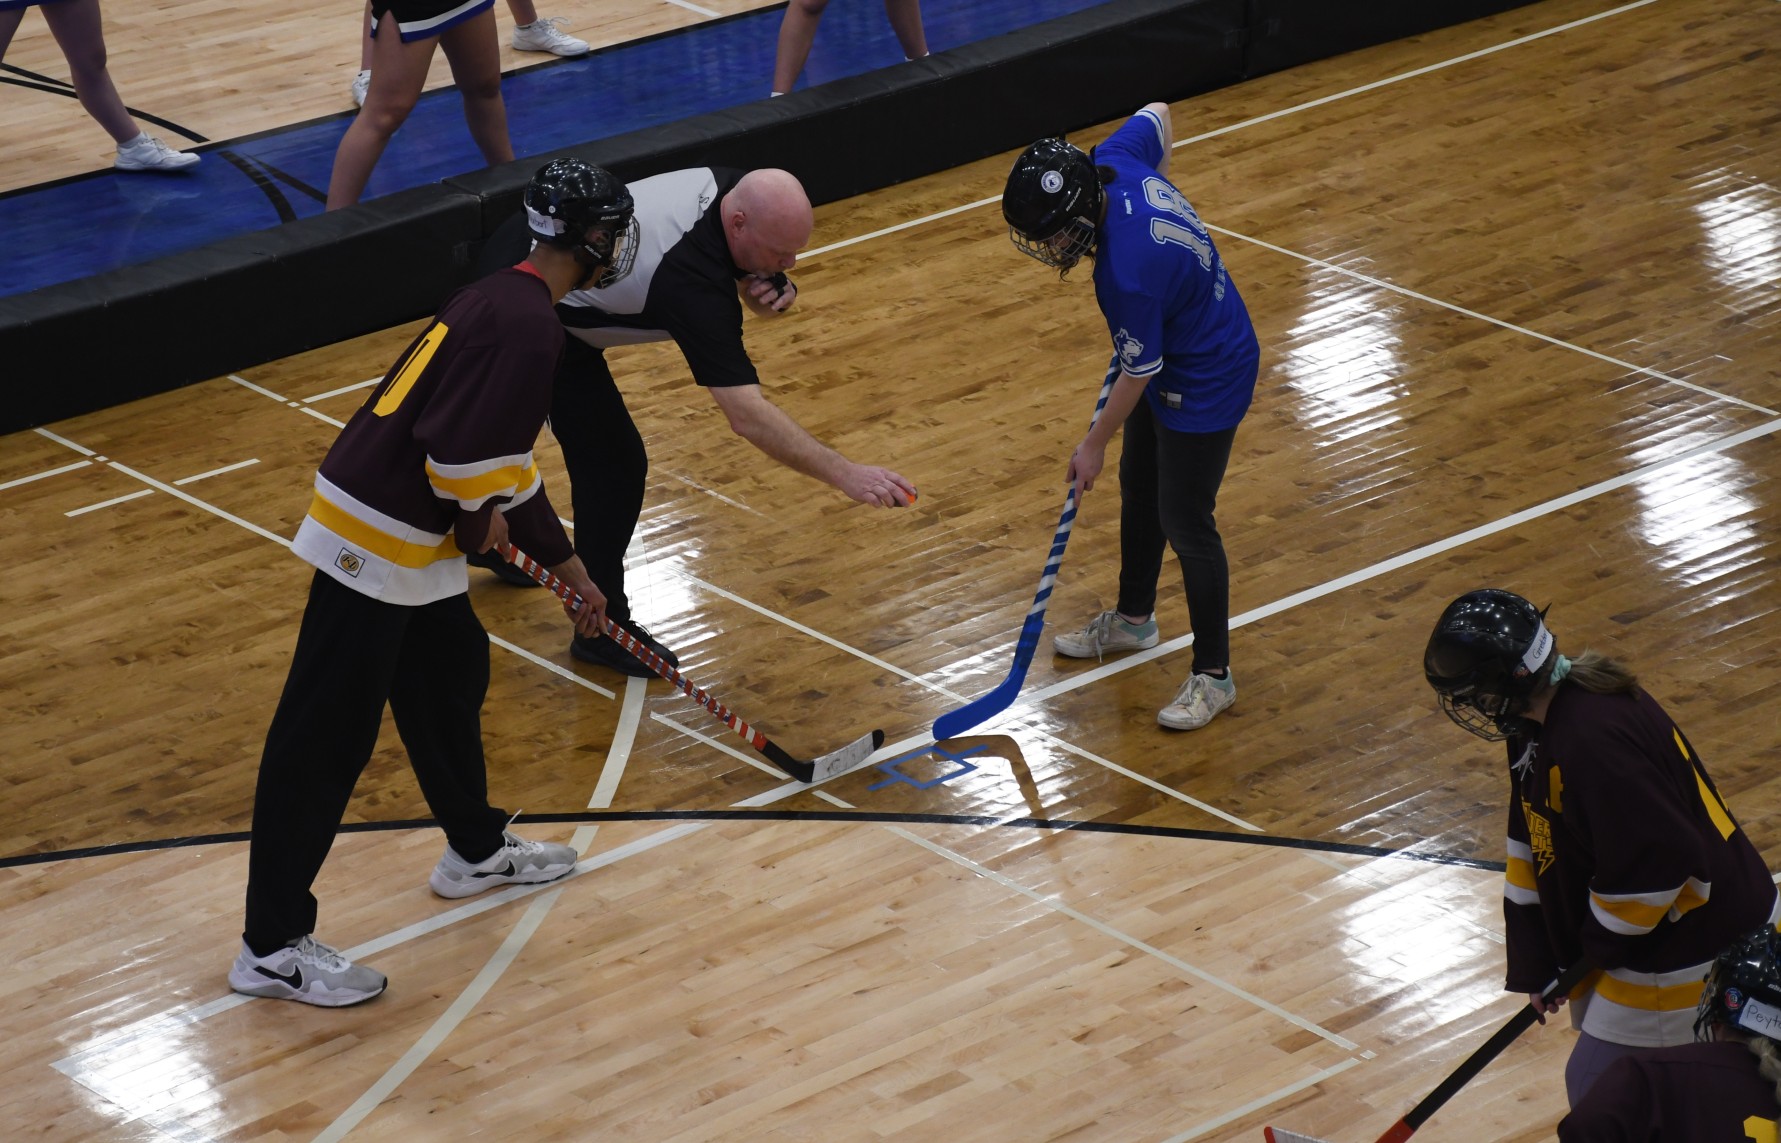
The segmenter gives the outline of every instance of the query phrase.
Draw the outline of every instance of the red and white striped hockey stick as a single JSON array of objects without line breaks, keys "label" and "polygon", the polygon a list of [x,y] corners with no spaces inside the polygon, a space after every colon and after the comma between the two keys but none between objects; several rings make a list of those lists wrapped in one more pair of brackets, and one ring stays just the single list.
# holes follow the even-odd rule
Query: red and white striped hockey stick
[{"label": "red and white striped hockey stick", "polygon": [[[876,729],[843,747],[808,761],[797,759],[766,737],[759,729],[739,718],[717,699],[685,678],[671,665],[618,624],[602,616],[602,632],[647,665],[652,671],[675,685],[748,742],[776,766],[795,779],[805,783],[822,781],[860,766],[884,741],[883,729]],[[559,578],[513,545],[504,543],[495,546],[502,556],[579,611],[586,602]]]}]

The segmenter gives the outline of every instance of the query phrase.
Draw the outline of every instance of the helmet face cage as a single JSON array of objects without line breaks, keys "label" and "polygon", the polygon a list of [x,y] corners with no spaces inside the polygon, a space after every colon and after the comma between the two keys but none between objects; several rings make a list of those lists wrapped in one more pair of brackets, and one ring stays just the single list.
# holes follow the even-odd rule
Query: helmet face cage
[{"label": "helmet face cage", "polygon": [[1076,218],[1067,221],[1062,229],[1045,240],[1033,240],[1011,226],[1010,235],[1013,244],[1022,252],[1050,267],[1066,272],[1076,266],[1084,256],[1092,254],[1095,248],[1096,231],[1094,225],[1086,219]]},{"label": "helmet face cage", "polygon": [[1543,620],[1543,613],[1523,598],[1499,589],[1484,589],[1461,596],[1448,606],[1435,628],[1425,652],[1425,676],[1437,694],[1442,711],[1459,727],[1489,741],[1501,741],[1525,729],[1524,716],[1533,695],[1548,678],[1557,647]]},{"label": "helmet face cage", "polygon": [[1480,693],[1474,689],[1464,694],[1452,691],[1438,691],[1438,699],[1442,712],[1458,726],[1487,741],[1504,741],[1519,729],[1519,715],[1527,708],[1526,700],[1503,695]]},{"label": "helmet face cage", "polygon": [[1781,1042],[1781,938],[1772,927],[1766,925],[1739,938],[1719,955],[1708,975],[1697,1010],[1694,1030],[1696,1041],[1713,1039],[1716,1027],[1721,1025]]},{"label": "helmet face cage", "polygon": [[575,248],[579,258],[585,265],[606,267],[591,283],[593,288],[602,289],[612,286],[630,274],[634,267],[639,243],[640,226],[633,213],[620,227],[602,227],[589,232],[588,240]]},{"label": "helmet face cage", "polygon": [[555,159],[537,172],[524,193],[524,203],[533,235],[539,242],[572,252],[589,273],[582,286],[591,281],[597,289],[614,284],[630,272],[636,258],[638,231],[633,199],[625,185],[604,169],[576,158]]}]

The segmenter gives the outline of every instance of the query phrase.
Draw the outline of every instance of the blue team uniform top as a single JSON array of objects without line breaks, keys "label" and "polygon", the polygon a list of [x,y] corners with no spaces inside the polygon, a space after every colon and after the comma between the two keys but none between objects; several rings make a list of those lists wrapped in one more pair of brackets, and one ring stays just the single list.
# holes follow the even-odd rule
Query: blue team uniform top
[{"label": "blue team uniform top", "polygon": [[1098,235],[1093,275],[1097,296],[1125,373],[1150,379],[1144,394],[1160,424],[1180,432],[1216,432],[1237,426],[1251,403],[1259,364],[1259,346],[1249,315],[1206,229],[1186,199],[1157,169],[1164,156],[1162,125],[1147,109],[1133,116],[1092,153],[1095,164],[1113,168],[1117,176],[1106,187],[1106,213]]}]

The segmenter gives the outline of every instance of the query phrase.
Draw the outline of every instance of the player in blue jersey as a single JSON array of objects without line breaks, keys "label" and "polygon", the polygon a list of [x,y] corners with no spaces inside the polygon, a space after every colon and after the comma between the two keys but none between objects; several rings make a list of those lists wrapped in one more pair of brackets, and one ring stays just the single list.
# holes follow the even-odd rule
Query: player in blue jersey
[{"label": "player in blue jersey", "polygon": [[1166,174],[1173,140],[1169,106],[1159,101],[1141,109],[1090,154],[1058,138],[1037,141],[1019,156],[1004,191],[1003,208],[1016,247],[1065,275],[1086,256],[1121,370],[1105,408],[1071,456],[1067,477],[1082,491],[1091,490],[1102,469],[1106,444],[1122,426],[1128,427],[1121,462],[1121,566],[1117,607],[1094,617],[1082,631],[1056,637],[1056,651],[1072,658],[1155,647],[1159,640],[1154,608],[1165,543],[1179,556],[1194,639],[1192,673],[1156,718],[1165,727],[1197,730],[1234,701],[1236,692],[1229,664],[1229,583],[1227,559],[1213,511],[1237,429],[1251,402],[1258,371],[1259,346],[1251,321],[1203,222]]}]

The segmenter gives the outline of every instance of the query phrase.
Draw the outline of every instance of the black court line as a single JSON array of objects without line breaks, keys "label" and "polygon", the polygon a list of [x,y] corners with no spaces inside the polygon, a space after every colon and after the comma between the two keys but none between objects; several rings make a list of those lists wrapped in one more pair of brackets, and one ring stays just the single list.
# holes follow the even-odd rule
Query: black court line
[{"label": "black court line", "polygon": [[[8,76],[0,76],[0,82],[64,96],[72,99],[78,98],[72,86],[56,78],[42,75],[11,65],[0,63],[0,69],[25,78],[15,79]],[[127,105],[124,109],[134,118],[146,121],[178,134],[195,143],[203,144],[209,142],[208,138],[172,121]]]},{"label": "black court line", "polygon": [[[689,810],[685,811],[615,811],[525,815],[528,823],[595,824],[626,821],[712,821],[845,822],[983,826],[1039,830],[1061,830],[1234,843],[1375,858],[1402,860],[1503,872],[1505,863],[1449,854],[1289,837],[1108,822],[1010,818],[996,816],[857,812],[851,811]],[[45,863],[222,844],[241,844],[251,839],[247,831],[134,842],[0,858],[0,869]],[[343,824],[340,833],[376,832],[438,828],[432,819]]]},{"label": "black court line", "polygon": [[231,149],[225,148],[217,152],[219,156],[242,172],[265,196],[279,218],[280,223],[293,222],[297,216],[294,208],[283,192],[255,162],[240,155]]}]

